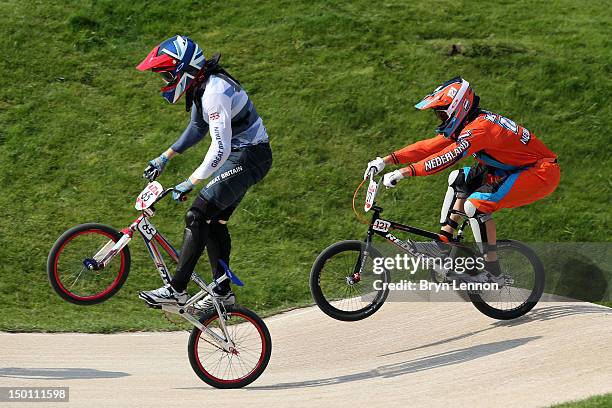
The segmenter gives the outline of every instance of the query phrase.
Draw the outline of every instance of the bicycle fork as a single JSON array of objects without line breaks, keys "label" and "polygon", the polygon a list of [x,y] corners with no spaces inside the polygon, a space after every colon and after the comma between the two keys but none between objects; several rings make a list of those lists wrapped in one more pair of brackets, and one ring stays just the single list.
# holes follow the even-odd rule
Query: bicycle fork
[{"label": "bicycle fork", "polygon": [[[102,269],[106,267],[114,257],[117,254],[131,241],[134,232],[143,221],[145,224],[150,225],[147,221],[147,217],[152,216],[153,212],[147,209],[130,224],[130,226],[121,230],[122,236],[116,243],[111,240],[105,245],[94,255],[93,260],[95,263],[94,267],[87,267],[90,269]],[[153,231],[156,231],[153,226]]]}]

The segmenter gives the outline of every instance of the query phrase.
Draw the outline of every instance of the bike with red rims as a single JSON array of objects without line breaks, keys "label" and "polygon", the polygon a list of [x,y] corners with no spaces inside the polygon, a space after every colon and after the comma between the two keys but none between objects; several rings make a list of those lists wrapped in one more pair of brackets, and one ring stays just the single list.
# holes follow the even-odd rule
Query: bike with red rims
[{"label": "bike with red rims", "polygon": [[[68,230],[59,237],[50,252],[47,265],[48,278],[52,287],[63,300],[79,305],[91,305],[103,302],[117,293],[125,282],[129,273],[131,260],[128,245],[137,231],[141,237],[164,283],[168,285],[172,278],[160,252],[160,247],[176,264],[180,255],[149,220],[155,213],[154,205],[175,189],[164,189],[158,181],[152,181],[137,197],[135,208],[142,213],[127,227],[120,231],[104,224],[92,223],[78,225]],[[190,279],[201,289],[183,305],[148,305],[180,316],[193,325],[188,346],[189,360],[194,371],[203,381],[216,388],[241,388],[256,380],[266,368],[271,354],[271,338],[268,328],[260,317],[252,311],[241,306],[225,307],[213,290],[217,285],[228,279],[238,286],[244,285],[226,264],[220,261],[226,273],[208,285],[195,271]],[[205,311],[197,308],[195,304],[208,295],[212,297],[214,307]]]}]

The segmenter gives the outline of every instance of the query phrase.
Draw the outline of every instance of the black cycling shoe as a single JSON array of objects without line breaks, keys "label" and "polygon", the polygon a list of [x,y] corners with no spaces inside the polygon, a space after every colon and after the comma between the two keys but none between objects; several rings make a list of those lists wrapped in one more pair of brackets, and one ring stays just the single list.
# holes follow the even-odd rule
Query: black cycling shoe
[{"label": "black cycling shoe", "polygon": [[496,277],[499,277],[502,273],[498,260],[492,261],[486,261],[485,259],[484,264],[484,270]]}]

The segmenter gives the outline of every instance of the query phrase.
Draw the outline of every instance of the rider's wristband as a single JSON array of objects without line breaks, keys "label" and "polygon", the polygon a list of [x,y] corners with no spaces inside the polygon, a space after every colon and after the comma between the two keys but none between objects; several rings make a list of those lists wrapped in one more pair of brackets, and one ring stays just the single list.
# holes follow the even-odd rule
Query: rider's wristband
[{"label": "rider's wristband", "polygon": [[405,176],[409,176],[411,177],[415,176],[416,172],[416,171],[413,165],[411,164],[407,166],[408,171],[406,175],[405,173]]},{"label": "rider's wristband", "polygon": [[390,154],[391,158],[392,158],[393,164],[400,164],[400,163],[395,153],[396,152],[394,152]]}]

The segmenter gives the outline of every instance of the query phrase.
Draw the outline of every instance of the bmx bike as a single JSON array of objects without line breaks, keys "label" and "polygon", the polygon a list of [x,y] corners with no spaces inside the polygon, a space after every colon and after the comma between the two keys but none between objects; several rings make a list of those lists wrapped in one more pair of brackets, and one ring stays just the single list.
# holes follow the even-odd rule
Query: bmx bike
[{"label": "bmx bike", "polygon": [[[178,262],[179,254],[150,221],[155,213],[154,205],[174,190],[172,188],[164,190],[159,182],[153,181],[139,194],[134,208],[142,213],[127,227],[120,231],[104,224],[92,223],[78,225],[65,232],[57,239],[48,256],[47,271],[50,284],[57,294],[66,301],[79,305],[91,305],[100,303],[114,296],[124,284],[129,274],[131,260],[128,245],[135,231],[139,232],[164,283],[168,285],[172,278],[159,250],[158,244],[174,262]],[[228,279],[238,286],[244,285],[224,262],[220,261],[225,273],[208,285],[195,271],[190,279],[201,289],[183,305],[149,305],[180,316],[193,325],[188,345],[188,355],[193,370],[206,383],[217,388],[240,388],[256,380],[266,368],[270,358],[272,345],[269,330],[261,318],[251,310],[239,306],[225,307],[213,290],[218,284]],[[196,308],[195,304],[208,295],[212,297],[213,308],[203,311]]]},{"label": "bmx bike", "polygon": [[[439,234],[419,228],[382,218],[383,208],[376,205],[375,200],[378,190],[379,182],[374,181],[374,174],[370,171],[368,188],[364,208],[365,212],[372,211],[365,240],[347,240],[336,242],[322,251],[313,264],[310,276],[310,288],[313,299],[323,312],[334,319],[345,321],[357,321],[372,315],[383,305],[389,294],[390,271],[386,268],[380,273],[373,273],[374,260],[383,256],[373,244],[374,235],[381,236],[401,250],[417,258],[427,258],[410,238],[403,240],[396,237],[391,231],[396,230],[444,243],[448,249],[447,259],[453,260],[460,256],[474,258],[485,255],[481,246],[474,247],[463,243],[464,231],[468,223],[468,216],[461,211],[451,210],[462,218],[455,236],[448,242]],[[536,305],[544,290],[545,278],[543,265],[535,252],[526,245],[516,240],[497,240],[497,252],[501,273],[496,279],[498,289],[488,290],[466,290],[468,298],[480,312],[495,319],[504,320],[514,319],[526,314]],[[462,275],[458,272],[447,269],[431,269],[429,278],[436,283],[450,283]],[[355,209],[355,199],[365,180],[357,188],[353,197],[353,209]]]}]

